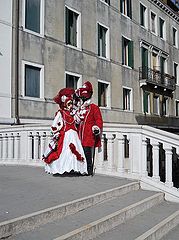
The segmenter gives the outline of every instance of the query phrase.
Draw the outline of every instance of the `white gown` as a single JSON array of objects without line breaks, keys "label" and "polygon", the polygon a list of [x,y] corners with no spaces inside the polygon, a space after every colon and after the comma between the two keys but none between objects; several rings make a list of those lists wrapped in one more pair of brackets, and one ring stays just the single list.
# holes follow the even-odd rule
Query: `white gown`
[{"label": "white gown", "polygon": [[[64,111],[62,111],[62,113],[59,111],[56,116],[54,120],[52,125],[52,129],[55,129],[54,135],[58,131],[63,128],[64,130],[67,126],[67,131],[65,131],[63,142],[62,150],[58,158],[51,163],[49,164],[45,164],[45,171],[48,173],[55,174],[60,173],[58,174],[63,174],[64,172],[68,172],[68,173],[73,170],[74,171],[83,174],[87,174],[87,164],[84,152],[77,131],[74,130],[74,127],[70,128],[69,122],[66,121],[66,116]],[[74,145],[77,151],[84,159],[85,160],[81,161],[77,160],[77,156],[72,152],[69,146],[70,144]],[[62,116],[63,113],[63,118]]]}]

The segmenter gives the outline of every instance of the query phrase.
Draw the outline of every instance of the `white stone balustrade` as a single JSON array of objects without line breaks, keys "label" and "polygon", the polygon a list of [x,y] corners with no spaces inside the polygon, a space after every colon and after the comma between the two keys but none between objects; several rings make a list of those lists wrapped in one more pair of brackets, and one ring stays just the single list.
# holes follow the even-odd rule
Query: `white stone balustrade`
[{"label": "white stone balustrade", "polygon": [[[179,152],[179,136],[169,133],[147,126],[140,126],[116,124],[104,124],[104,128],[102,140],[102,151],[98,153],[96,148],[96,171],[102,173],[121,176],[127,176],[127,173],[130,178],[145,179],[149,179],[157,184],[160,183],[159,168],[159,143],[162,143],[165,151],[165,186],[171,188],[173,187],[172,176],[172,147],[176,148],[177,155]],[[29,126],[1,128],[0,131],[0,164],[11,164],[34,165],[39,166],[44,164],[41,160],[43,154],[48,144],[51,139],[50,128],[49,126]],[[149,139],[152,146],[152,158],[153,176],[149,178],[147,170],[147,139]],[[126,135],[128,140],[130,139],[129,144],[129,158],[124,156],[124,135]],[[107,159],[103,159],[105,154],[104,149],[107,151]],[[104,144],[104,134],[107,140]],[[107,141],[107,149],[105,149],[106,145]]]}]

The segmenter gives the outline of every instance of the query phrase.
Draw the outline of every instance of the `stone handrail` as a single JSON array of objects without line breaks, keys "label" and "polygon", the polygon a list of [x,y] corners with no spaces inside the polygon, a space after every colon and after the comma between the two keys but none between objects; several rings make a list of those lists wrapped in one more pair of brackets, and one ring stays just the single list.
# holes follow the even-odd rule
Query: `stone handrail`
[{"label": "stone handrail", "polygon": [[[160,174],[159,149],[161,145],[165,154],[164,157],[163,162],[165,166],[165,175],[162,184],[170,188],[174,187],[172,166],[173,156],[173,149],[175,149],[175,155],[179,154],[179,136],[175,134],[169,133],[149,126],[139,125],[130,125],[105,123],[104,125],[102,137],[102,144],[101,151],[96,151],[95,167],[97,172],[107,174],[127,177],[139,179],[146,178],[156,182],[160,182],[161,178]],[[0,164],[13,164],[26,165],[43,166],[43,162],[41,159],[43,153],[47,145],[51,138],[50,127],[47,125],[33,125],[29,126],[17,126],[0,128]],[[149,174],[148,147],[148,143],[150,143],[151,154],[152,158],[150,163],[152,167],[152,171],[151,175]]]}]

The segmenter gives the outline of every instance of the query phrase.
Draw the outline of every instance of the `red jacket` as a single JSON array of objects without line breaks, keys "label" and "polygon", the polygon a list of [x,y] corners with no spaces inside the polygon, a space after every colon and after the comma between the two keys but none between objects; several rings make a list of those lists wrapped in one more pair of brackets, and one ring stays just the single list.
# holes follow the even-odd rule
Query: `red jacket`
[{"label": "red jacket", "polygon": [[[102,133],[103,123],[101,112],[98,106],[93,103],[86,107],[86,112],[84,115],[84,120],[80,123],[79,130],[79,136],[82,143],[82,146],[87,147],[94,147],[95,142],[95,135],[93,134],[92,127],[95,125],[99,127]],[[95,145],[96,147],[100,147],[101,145],[101,134],[96,136],[97,138],[96,145]]]}]

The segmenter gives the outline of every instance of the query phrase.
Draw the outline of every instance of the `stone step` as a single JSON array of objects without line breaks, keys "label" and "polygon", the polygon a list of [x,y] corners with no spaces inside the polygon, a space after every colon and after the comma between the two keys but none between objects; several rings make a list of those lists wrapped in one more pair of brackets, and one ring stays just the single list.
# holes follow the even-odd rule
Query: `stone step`
[{"label": "stone step", "polygon": [[133,182],[111,189],[98,193],[85,197],[78,199],[62,204],[49,208],[29,214],[20,217],[5,221],[0,223],[0,236],[2,237],[6,237],[25,231],[33,229],[33,228],[49,222],[55,221],[57,219],[62,218],[66,216],[83,210],[99,203],[102,202],[106,201],[112,198],[115,198],[132,191],[140,189],[139,188],[139,182]]},{"label": "stone step", "polygon": [[[134,218],[107,232],[102,234],[95,239],[96,240],[105,240],[109,239],[116,240],[125,240],[123,239],[132,240],[150,240],[157,240],[161,239],[164,235],[172,229],[179,223],[178,218],[179,220],[179,204],[164,201],[159,204],[160,205],[155,206],[144,212],[138,215]],[[176,240],[179,238],[176,238],[172,240]],[[164,239],[168,240],[168,238]]]},{"label": "stone step", "polygon": [[160,239],[163,240],[178,240],[179,238],[179,230],[178,226],[176,227],[162,238]]},{"label": "stone step", "polygon": [[140,213],[151,207],[164,201],[164,194],[150,191],[145,191],[140,189],[140,190],[131,192],[117,198],[104,202],[98,204],[69,216],[67,216],[63,219],[59,219],[51,223],[40,226],[32,231],[21,233],[15,236],[13,236],[13,240],[22,240],[27,239],[36,240],[36,239],[40,240],[44,239],[49,240],[54,239],[58,240],[67,239],[92,239],[104,232],[109,230]]}]

